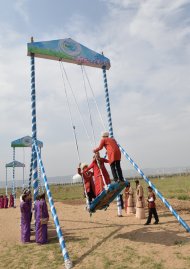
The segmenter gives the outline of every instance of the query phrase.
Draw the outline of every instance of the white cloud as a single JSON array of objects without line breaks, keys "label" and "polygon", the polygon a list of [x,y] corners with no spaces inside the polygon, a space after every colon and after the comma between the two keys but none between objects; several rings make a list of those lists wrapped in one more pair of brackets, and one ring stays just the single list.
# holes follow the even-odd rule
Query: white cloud
[{"label": "white cloud", "polygon": [[29,17],[26,6],[27,6],[28,2],[28,0],[16,0],[14,4],[14,7],[15,9],[24,21],[26,23],[30,22],[29,21]]}]

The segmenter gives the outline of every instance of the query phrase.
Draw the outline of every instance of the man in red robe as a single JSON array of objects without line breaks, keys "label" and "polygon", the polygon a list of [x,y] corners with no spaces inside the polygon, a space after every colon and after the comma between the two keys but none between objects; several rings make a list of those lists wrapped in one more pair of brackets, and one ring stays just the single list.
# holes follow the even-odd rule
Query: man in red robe
[{"label": "man in red robe", "polygon": [[121,153],[116,141],[115,140],[114,138],[109,137],[109,133],[107,132],[103,132],[102,134],[102,138],[98,147],[92,151],[95,153],[103,149],[103,146],[107,151],[108,158],[112,173],[114,181],[124,181],[124,180],[120,164],[121,158]]}]

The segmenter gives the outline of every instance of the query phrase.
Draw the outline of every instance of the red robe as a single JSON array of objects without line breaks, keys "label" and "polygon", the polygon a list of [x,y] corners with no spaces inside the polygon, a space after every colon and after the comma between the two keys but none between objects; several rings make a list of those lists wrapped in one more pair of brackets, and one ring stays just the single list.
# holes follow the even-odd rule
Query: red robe
[{"label": "red robe", "polygon": [[121,160],[121,153],[116,141],[112,138],[106,137],[107,138],[103,138],[100,143],[99,147],[95,149],[94,150],[95,153],[99,151],[104,147],[106,148],[109,162],[109,164],[111,164],[115,161]]},{"label": "red robe", "polygon": [[[107,185],[111,183],[109,175],[104,165],[104,163],[109,163],[108,159],[100,158],[101,167],[101,171],[100,170],[96,160],[93,160],[91,164],[85,170],[85,172],[90,171],[88,170],[93,169],[95,181],[95,195],[97,196],[102,192],[104,185],[102,177],[103,174],[105,181]],[[101,172],[102,170],[102,174],[101,175]]]},{"label": "red robe", "polygon": [[93,173],[90,171],[86,171],[86,168],[81,174],[81,170],[79,168],[78,171],[78,175],[79,173],[82,177],[83,176],[85,188],[87,193],[90,193],[92,191],[95,195],[95,186],[93,178]]}]

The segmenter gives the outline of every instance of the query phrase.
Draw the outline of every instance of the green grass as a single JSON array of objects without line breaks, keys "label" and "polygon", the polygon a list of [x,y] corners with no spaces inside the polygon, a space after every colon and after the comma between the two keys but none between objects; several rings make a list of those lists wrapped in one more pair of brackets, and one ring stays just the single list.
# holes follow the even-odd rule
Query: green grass
[{"label": "green grass", "polygon": [[[1,253],[0,266],[0,268],[17,268],[21,269],[32,268],[50,268],[49,265],[51,265],[51,269],[55,269],[62,265],[63,263],[63,258],[60,252],[59,243],[55,244],[49,244],[41,246],[34,244],[21,245],[19,244],[9,245],[4,252]],[[14,259],[10,259],[10,257],[14,257]],[[34,266],[36,267],[31,267]]]},{"label": "green grass", "polygon": [[[186,175],[180,176],[176,175],[174,176],[167,177],[161,178],[150,178],[151,181],[156,187],[163,195],[164,197],[169,198],[175,198],[181,200],[190,200],[190,175]],[[143,179],[141,182],[145,189],[145,194],[147,191],[147,185],[145,181]],[[133,182],[132,185],[134,186]]]},{"label": "green grass", "polygon": [[[181,200],[190,200],[190,175],[184,175],[182,176],[171,176],[163,178],[150,178],[151,181],[156,187],[163,195],[164,197],[169,198],[175,198]],[[75,185],[50,185],[50,189],[53,197],[55,201],[70,200],[80,199],[84,199],[83,191],[83,187],[80,183]],[[147,193],[147,183],[143,180],[141,180],[141,184],[144,186],[145,192],[145,196]],[[17,196],[18,198],[21,192],[21,189],[17,188]],[[4,189],[0,189],[0,194],[4,194],[5,190]],[[131,184],[135,189],[135,181],[134,183],[132,179]],[[10,194],[10,189],[9,192]]]}]

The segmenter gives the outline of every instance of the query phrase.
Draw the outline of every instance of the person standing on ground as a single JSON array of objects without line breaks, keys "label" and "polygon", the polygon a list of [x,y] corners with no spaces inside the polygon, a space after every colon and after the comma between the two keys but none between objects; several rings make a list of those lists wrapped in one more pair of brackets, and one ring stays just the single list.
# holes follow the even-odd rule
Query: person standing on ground
[{"label": "person standing on ground", "polygon": [[125,210],[127,214],[128,215],[133,214],[135,213],[135,209],[134,204],[135,206],[134,199],[134,193],[133,189],[130,185],[130,181],[128,185],[125,189]]},{"label": "person standing on ground", "polygon": [[144,206],[145,208],[144,192],[143,187],[140,185],[139,180],[137,180],[135,181],[136,185],[136,218],[141,219],[145,219],[145,211]]},{"label": "person standing on ground", "polygon": [[14,207],[14,197],[12,193],[10,194],[9,207]]},{"label": "person standing on ground", "polygon": [[152,215],[154,216],[155,220],[154,224],[158,224],[159,222],[158,214],[157,213],[155,201],[156,199],[155,195],[151,187],[149,185],[148,190],[148,197],[147,202],[148,200],[148,206],[149,214],[146,222],[145,225],[149,225],[151,223]]},{"label": "person standing on ground", "polygon": [[21,218],[21,240],[23,243],[27,243],[30,242],[30,203],[29,199],[28,194],[23,194],[22,196],[22,200],[20,204]]},{"label": "person standing on ground", "polygon": [[46,244],[48,241],[48,230],[47,225],[49,220],[49,216],[46,202],[45,197],[45,193],[44,193],[40,195],[39,194],[38,199],[35,203],[35,212],[36,230],[36,243],[42,244]]},{"label": "person standing on ground", "polygon": [[8,208],[8,200],[9,200],[7,196],[8,195],[4,195],[4,208]]},{"label": "person standing on ground", "polygon": [[108,151],[107,152],[108,159],[111,169],[114,181],[116,182],[119,181],[124,181],[124,180],[120,164],[121,158],[121,153],[116,141],[115,140],[114,138],[109,137],[109,132],[103,132],[102,134],[102,138],[98,147],[93,150],[94,153],[96,153],[104,148]]}]

